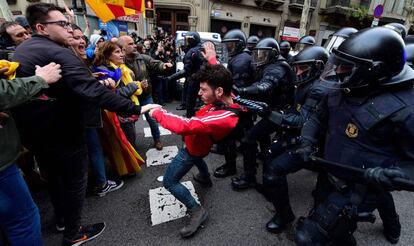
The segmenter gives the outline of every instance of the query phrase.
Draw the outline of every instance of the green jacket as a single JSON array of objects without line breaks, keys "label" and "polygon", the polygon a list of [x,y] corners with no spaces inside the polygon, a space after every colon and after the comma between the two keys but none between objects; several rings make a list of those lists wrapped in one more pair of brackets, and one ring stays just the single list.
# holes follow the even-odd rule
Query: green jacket
[{"label": "green jacket", "polygon": [[161,60],[156,60],[149,56],[144,54],[136,54],[133,59],[129,58],[125,58],[125,64],[134,72],[135,78],[138,81],[147,80],[149,85],[147,89],[143,91],[143,92],[139,97],[139,99],[145,99],[149,96],[152,96],[152,92],[151,75],[159,75],[164,73],[164,64]]},{"label": "green jacket", "polygon": [[[42,89],[49,87],[45,80],[37,76],[31,76],[33,77],[21,78],[17,78],[12,80],[0,79],[0,112],[8,113],[8,109],[12,108],[28,100]],[[0,118],[0,124],[3,128],[0,128],[0,171],[3,170],[14,162],[18,157],[21,150],[20,138],[15,124],[13,119],[10,117],[8,118]]]}]

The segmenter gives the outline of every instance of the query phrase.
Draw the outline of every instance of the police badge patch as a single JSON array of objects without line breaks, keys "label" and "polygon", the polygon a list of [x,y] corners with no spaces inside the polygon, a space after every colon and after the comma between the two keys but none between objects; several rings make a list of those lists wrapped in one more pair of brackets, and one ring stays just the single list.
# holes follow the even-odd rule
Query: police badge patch
[{"label": "police badge patch", "polygon": [[351,138],[356,138],[358,135],[358,130],[357,126],[351,123],[348,123],[347,127],[345,131],[346,135]]},{"label": "police badge patch", "polygon": [[301,104],[297,104],[296,108],[297,112],[300,112],[301,110]]}]

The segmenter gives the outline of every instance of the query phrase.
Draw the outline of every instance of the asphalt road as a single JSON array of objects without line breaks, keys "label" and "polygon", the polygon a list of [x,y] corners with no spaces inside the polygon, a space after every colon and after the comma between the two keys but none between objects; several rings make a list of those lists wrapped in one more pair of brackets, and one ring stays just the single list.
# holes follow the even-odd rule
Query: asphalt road
[{"label": "asphalt road", "polygon": [[[210,217],[205,226],[193,237],[189,239],[182,239],[179,235],[178,230],[185,225],[185,218],[180,219],[152,226],[148,190],[162,186],[157,177],[163,175],[167,165],[149,167],[143,166],[142,172],[135,177],[126,178],[124,187],[101,198],[89,193],[86,198],[81,221],[85,224],[105,221],[107,226],[102,235],[86,245],[205,245],[293,245],[293,225],[284,233],[276,235],[267,232],[264,225],[273,215],[273,207],[263,196],[253,189],[242,192],[234,192],[230,186],[230,178],[221,179],[213,178],[213,188],[202,188],[195,181],[193,184],[202,204],[210,212]],[[309,171],[301,171],[288,177],[292,205],[297,218],[306,214],[311,206],[311,191],[315,183],[316,175]],[[412,217],[413,211],[414,194],[406,192],[395,192],[394,196],[402,227],[402,234],[399,245],[414,245],[414,225]],[[34,193],[34,198],[39,207],[42,220],[42,228],[45,245],[60,245],[62,236],[54,231],[53,210],[47,193],[43,190]],[[360,223],[355,235],[359,245],[389,245],[382,235],[382,224],[379,217],[374,224],[366,223]],[[153,146],[152,138],[144,138],[143,128],[149,126],[141,117],[137,124],[139,143],[139,153],[144,157],[147,150]],[[211,171],[223,163],[225,157],[215,154],[211,154],[205,159]],[[182,147],[181,137],[174,135],[161,137],[164,146],[174,146]],[[193,181],[192,176],[198,171],[194,168],[181,181]],[[185,111],[175,111],[176,103],[167,106],[166,108],[180,115]],[[239,153],[238,164],[238,174],[242,173],[242,160]]]}]

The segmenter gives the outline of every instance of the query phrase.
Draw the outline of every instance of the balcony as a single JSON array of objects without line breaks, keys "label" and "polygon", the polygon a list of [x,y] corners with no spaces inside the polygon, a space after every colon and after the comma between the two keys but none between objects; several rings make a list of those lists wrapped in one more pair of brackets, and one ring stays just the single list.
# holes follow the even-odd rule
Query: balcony
[{"label": "balcony", "polygon": [[264,9],[275,10],[279,8],[284,2],[284,0],[256,0],[254,1],[257,7]]},{"label": "balcony", "polygon": [[350,11],[352,11],[351,0],[327,0],[326,4],[326,8],[324,12],[327,14],[337,14],[344,15],[348,13]]},{"label": "balcony", "polygon": [[[304,0],[290,0],[289,7],[290,8],[293,10],[297,10],[302,11],[303,8]],[[310,9],[312,12],[315,9],[317,4],[318,0],[311,0]]]}]

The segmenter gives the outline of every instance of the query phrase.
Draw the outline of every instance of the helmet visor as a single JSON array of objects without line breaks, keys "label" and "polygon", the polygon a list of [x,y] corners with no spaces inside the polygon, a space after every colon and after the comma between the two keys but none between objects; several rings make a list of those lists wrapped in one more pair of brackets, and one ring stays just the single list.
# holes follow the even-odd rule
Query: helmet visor
[{"label": "helmet visor", "polygon": [[365,86],[361,83],[364,81],[364,77],[362,73],[361,74],[362,69],[360,69],[361,65],[349,60],[340,57],[334,54],[332,54],[328,61],[328,62],[320,78],[324,86],[335,89],[354,88]]},{"label": "helmet visor", "polygon": [[192,36],[186,36],[184,40],[184,45],[188,48],[194,47],[193,46],[193,45],[195,41],[194,37]]},{"label": "helmet visor", "polygon": [[225,46],[225,47],[229,55],[232,56],[236,54],[237,53],[237,49],[236,46],[237,46],[235,41],[230,41],[228,42],[224,42]]},{"label": "helmet visor", "polygon": [[311,78],[312,72],[312,65],[309,63],[295,63],[297,64],[293,64],[293,69],[296,75],[295,85],[296,84],[300,84],[306,82]]},{"label": "helmet visor", "polygon": [[327,49],[329,53],[330,51],[331,53],[332,49],[339,47],[339,46],[345,39],[344,37],[336,36],[332,36],[326,41],[325,45],[326,51]]},{"label": "helmet visor", "polygon": [[271,50],[265,49],[254,49],[252,53],[252,63],[256,66],[260,66],[265,64],[268,63],[269,58],[270,56]]}]

